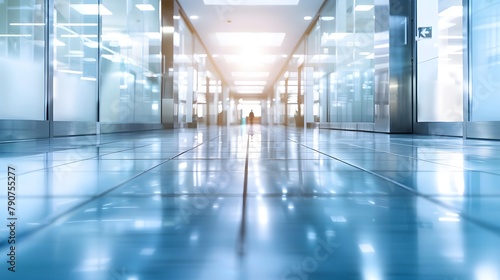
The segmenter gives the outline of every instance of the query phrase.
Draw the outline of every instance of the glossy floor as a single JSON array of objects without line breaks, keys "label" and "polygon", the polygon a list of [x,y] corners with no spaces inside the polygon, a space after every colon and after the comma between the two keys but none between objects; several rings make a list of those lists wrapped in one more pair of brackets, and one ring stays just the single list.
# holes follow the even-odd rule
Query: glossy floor
[{"label": "glossy floor", "polygon": [[[0,219],[7,226],[0,227],[0,279],[87,279],[91,280],[202,279],[356,279],[373,280],[396,279],[488,280],[500,277],[500,142],[454,138],[408,135],[393,135],[255,125],[226,128],[213,127],[65,138],[0,144],[0,184],[4,189],[0,194]],[[8,197],[9,167],[15,176],[16,192]]]}]

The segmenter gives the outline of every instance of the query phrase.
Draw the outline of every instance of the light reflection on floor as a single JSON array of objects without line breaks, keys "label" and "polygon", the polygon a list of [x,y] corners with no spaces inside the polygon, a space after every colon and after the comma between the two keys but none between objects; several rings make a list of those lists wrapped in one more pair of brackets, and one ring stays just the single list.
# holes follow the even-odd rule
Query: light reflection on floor
[{"label": "light reflection on floor", "polygon": [[[393,135],[255,125],[227,128],[215,127],[53,139],[0,144],[0,165],[3,170],[15,165],[17,189],[16,206],[16,273],[8,271],[9,227],[0,227],[0,279],[112,279],[125,280],[166,279],[441,279],[499,279],[500,209],[500,142],[411,135]],[[0,192],[0,220],[7,224],[7,192]],[[7,186],[7,172],[0,175],[0,185]],[[245,169],[248,177],[244,196]]]}]

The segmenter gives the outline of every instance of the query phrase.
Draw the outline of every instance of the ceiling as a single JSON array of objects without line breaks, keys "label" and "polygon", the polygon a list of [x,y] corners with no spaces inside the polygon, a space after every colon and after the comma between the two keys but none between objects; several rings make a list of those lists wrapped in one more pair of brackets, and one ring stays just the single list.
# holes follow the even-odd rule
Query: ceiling
[{"label": "ceiling", "polygon": [[188,17],[197,16],[197,18],[189,20],[202,40],[228,85],[233,96],[249,96],[256,97],[272,90],[273,83],[306,30],[311,23],[311,19],[304,19],[308,16],[314,18],[325,0],[179,0],[180,5]]}]

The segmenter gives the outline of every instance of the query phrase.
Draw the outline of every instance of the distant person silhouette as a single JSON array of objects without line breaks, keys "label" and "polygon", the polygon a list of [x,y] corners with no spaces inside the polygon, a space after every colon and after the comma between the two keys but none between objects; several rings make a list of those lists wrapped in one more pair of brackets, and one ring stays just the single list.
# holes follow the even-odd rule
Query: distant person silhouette
[{"label": "distant person silhouette", "polygon": [[249,114],[249,120],[251,125],[253,125],[254,114],[252,109],[251,112]]}]

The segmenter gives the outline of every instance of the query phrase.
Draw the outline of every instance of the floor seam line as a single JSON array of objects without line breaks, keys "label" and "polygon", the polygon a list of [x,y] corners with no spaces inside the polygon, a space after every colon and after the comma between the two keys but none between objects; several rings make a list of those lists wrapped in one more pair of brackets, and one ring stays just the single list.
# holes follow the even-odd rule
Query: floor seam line
[{"label": "floor seam line", "polygon": [[[74,206],[62,213],[52,218],[48,221],[37,228],[30,231],[18,233],[17,236],[20,238],[26,238],[40,231],[62,219],[78,209],[91,202],[106,195],[115,190],[121,187],[127,183],[166,163],[187,152],[197,148],[202,145],[214,140],[220,137],[220,135],[205,142],[203,142],[178,154],[177,156],[164,160],[156,165],[147,169],[132,177],[103,192],[88,199]],[[6,241],[5,241],[6,242],[0,242],[0,250],[9,245]]]},{"label": "floor seam line", "polygon": [[302,146],[306,148],[327,156],[339,161],[350,166],[358,169],[365,172],[394,184],[407,191],[419,197],[421,197],[433,203],[451,211],[454,212],[470,222],[471,222],[493,232],[498,235],[500,232],[500,227],[498,226],[492,225],[476,219],[468,215],[461,212],[453,207],[443,203],[440,201],[435,199],[431,196],[421,193],[401,183],[369,170],[353,164],[321,151],[317,150],[297,141],[293,139],[287,138],[291,141],[297,143]]}]

